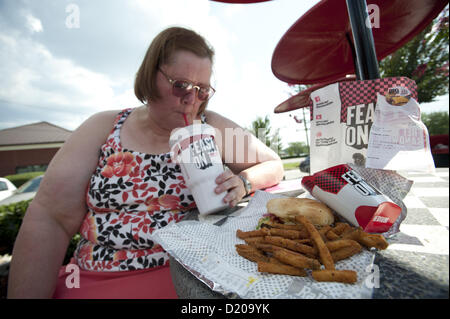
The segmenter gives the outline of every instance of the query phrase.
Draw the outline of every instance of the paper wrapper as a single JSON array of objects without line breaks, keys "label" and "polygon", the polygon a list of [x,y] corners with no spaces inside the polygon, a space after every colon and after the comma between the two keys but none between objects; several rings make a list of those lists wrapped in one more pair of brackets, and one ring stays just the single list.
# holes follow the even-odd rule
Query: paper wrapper
[{"label": "paper wrapper", "polygon": [[348,284],[329,282],[316,282],[311,276],[311,271],[307,270],[308,277],[300,277],[262,273],[257,271],[257,264],[238,255],[235,248],[235,244],[246,244],[236,236],[236,230],[248,231],[256,228],[259,219],[267,212],[266,205],[267,201],[273,198],[278,198],[284,196],[257,191],[246,207],[229,217],[227,221],[220,227],[206,222],[190,221],[183,221],[157,230],[153,233],[157,241],[166,251],[195,276],[213,290],[228,296],[236,296],[249,299],[290,298],[300,299],[321,298],[329,299],[340,298],[371,298],[374,280],[374,276],[379,275],[377,267],[373,264],[375,253],[364,249],[358,254],[335,264],[336,269],[341,270],[349,269],[357,272],[358,281],[354,284]]},{"label": "paper wrapper", "polygon": [[382,193],[387,196],[395,203],[400,206],[402,210],[400,215],[390,229],[382,235],[388,238],[394,235],[400,231],[400,225],[407,216],[407,208],[404,203],[403,200],[409,192],[414,182],[402,176],[395,171],[389,170],[366,168],[360,166],[349,164],[351,168],[357,171],[364,179],[364,180],[377,189]]}]

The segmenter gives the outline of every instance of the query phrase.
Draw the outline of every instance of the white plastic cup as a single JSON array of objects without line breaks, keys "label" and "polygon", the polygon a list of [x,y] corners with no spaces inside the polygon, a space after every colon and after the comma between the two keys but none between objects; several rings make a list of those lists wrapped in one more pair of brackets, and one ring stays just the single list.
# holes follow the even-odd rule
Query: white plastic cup
[{"label": "white plastic cup", "polygon": [[227,208],[229,206],[222,201],[226,194],[216,194],[214,190],[217,185],[215,180],[224,170],[220,153],[215,140],[215,129],[209,125],[205,124],[193,124],[188,126],[176,129],[171,134],[169,143],[173,161],[179,164],[187,187],[189,188],[193,196],[200,214],[205,215],[213,213]]}]

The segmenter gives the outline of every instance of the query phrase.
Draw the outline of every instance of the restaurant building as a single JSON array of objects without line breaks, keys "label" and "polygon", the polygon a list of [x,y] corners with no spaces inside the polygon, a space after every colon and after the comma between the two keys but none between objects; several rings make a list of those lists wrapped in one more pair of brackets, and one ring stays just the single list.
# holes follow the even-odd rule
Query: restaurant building
[{"label": "restaurant building", "polygon": [[68,138],[72,132],[71,131],[44,121],[26,125],[0,130],[0,176],[36,171],[45,171],[52,158]]}]

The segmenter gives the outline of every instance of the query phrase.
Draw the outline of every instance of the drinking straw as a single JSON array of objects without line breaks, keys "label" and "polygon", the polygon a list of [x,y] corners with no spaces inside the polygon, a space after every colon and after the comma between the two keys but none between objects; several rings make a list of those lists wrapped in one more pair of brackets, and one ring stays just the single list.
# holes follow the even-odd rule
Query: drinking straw
[{"label": "drinking straw", "polygon": [[189,124],[189,122],[188,121],[185,113],[183,113],[183,117],[185,122],[185,125],[188,126]]}]

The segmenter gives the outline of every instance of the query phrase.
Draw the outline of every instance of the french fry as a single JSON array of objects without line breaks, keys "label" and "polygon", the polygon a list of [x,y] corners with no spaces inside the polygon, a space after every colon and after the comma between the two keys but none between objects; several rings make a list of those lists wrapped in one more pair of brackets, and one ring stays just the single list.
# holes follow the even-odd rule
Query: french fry
[{"label": "french fry", "polygon": [[250,245],[257,242],[263,243],[264,241],[264,236],[259,236],[257,237],[252,237],[244,238],[244,240],[246,243],[246,244]]},{"label": "french fry", "polygon": [[303,269],[298,268],[288,265],[280,263],[275,263],[259,261],[257,264],[258,270],[259,272],[263,272],[275,274],[281,274],[295,276],[301,276],[303,277],[307,275],[306,271]]},{"label": "french fry", "polygon": [[299,215],[294,218],[305,227],[319,252],[320,259],[322,263],[325,267],[325,269],[331,270],[335,270],[334,262],[330,253],[321,236],[313,224],[307,220],[304,216]]},{"label": "french fry", "polygon": [[312,239],[307,238],[309,239],[293,239],[292,241],[302,244],[303,244],[307,245],[311,247],[313,244],[311,240]]},{"label": "french fry", "polygon": [[332,282],[351,283],[355,283],[357,280],[357,274],[355,271],[349,270],[330,270],[324,269],[326,270],[322,270],[312,271],[312,276],[316,281],[323,282]]},{"label": "french fry", "polygon": [[326,234],[330,229],[331,231],[332,227],[328,225],[324,226],[318,230],[318,231],[322,238],[325,243],[328,240],[326,236]]},{"label": "french fry", "polygon": [[362,231],[362,228],[354,228],[352,227],[347,229],[339,236],[343,239],[349,239],[357,241],[360,236],[360,231]]},{"label": "french fry", "polygon": [[326,234],[327,239],[330,240],[335,240],[340,238],[333,230],[332,228],[331,230],[329,230]]},{"label": "french fry", "polygon": [[330,252],[332,252],[340,249],[346,247],[351,246],[355,246],[360,247],[360,245],[356,241],[348,239],[338,239],[340,240],[331,241],[327,242],[326,245]]},{"label": "french fry", "polygon": [[332,256],[334,262],[337,262],[344,259],[348,258],[361,251],[362,247],[356,242],[355,241],[356,245],[347,246],[331,252],[331,256]]},{"label": "french fry", "polygon": [[346,231],[352,228],[349,224],[341,222],[337,222],[335,227],[332,229],[335,234],[339,236],[343,234]]},{"label": "french fry", "polygon": [[381,250],[386,249],[389,245],[385,238],[380,234],[371,234],[364,232],[361,227],[352,230],[352,231],[342,235],[342,238],[355,240],[356,241],[362,245],[368,248],[370,248],[374,247]]},{"label": "french fry", "polygon": [[238,229],[236,232],[238,238],[243,239],[251,237],[255,237],[264,236],[269,234],[269,230],[266,228],[260,228],[262,229],[252,231],[248,231],[244,232],[244,231]]},{"label": "french fry", "polygon": [[359,237],[359,230],[363,231],[361,227],[353,227],[349,225],[349,227],[344,230],[339,237],[344,238],[352,239],[357,240],[355,239]]},{"label": "french fry", "polygon": [[304,239],[309,238],[308,233],[305,229],[300,231],[296,230],[289,230],[283,229],[271,228],[268,235],[273,236],[279,236],[290,239]]},{"label": "french fry", "polygon": [[274,245],[266,243],[254,242],[256,243],[252,243],[252,246],[265,252],[267,252],[273,254],[275,251],[284,249],[284,248]]},{"label": "french fry", "polygon": [[380,250],[383,250],[387,248],[389,244],[388,243],[384,237],[380,234],[369,234],[362,231],[361,233],[360,231],[359,243],[363,244],[365,246],[370,248],[374,247]]},{"label": "french fry", "polygon": [[270,258],[264,255],[261,251],[256,248],[252,246],[242,244],[239,244],[235,245],[237,253],[241,256],[253,262],[264,261],[268,261],[271,259]]},{"label": "french fry", "polygon": [[296,242],[292,240],[277,236],[265,236],[264,238],[265,242],[271,244],[292,250],[298,252],[302,253],[309,257],[313,258],[317,256],[317,249],[313,248],[314,247],[309,246]]},{"label": "french fry", "polygon": [[283,248],[280,248],[273,251],[273,257],[277,259],[283,263],[296,267],[301,268],[316,269],[320,269],[320,263],[315,259],[309,258],[299,253],[293,252]]}]

